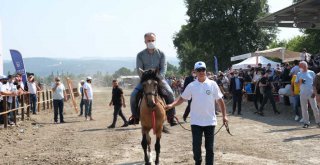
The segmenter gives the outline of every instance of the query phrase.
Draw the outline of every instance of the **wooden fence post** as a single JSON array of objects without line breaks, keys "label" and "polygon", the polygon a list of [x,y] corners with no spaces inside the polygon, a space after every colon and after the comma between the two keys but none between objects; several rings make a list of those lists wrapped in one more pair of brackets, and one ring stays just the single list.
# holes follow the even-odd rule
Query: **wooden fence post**
[{"label": "wooden fence post", "polygon": [[46,99],[47,109],[49,109],[50,105],[49,94],[48,90],[46,90]]},{"label": "wooden fence post", "polygon": [[24,121],[24,112],[25,114],[24,109],[24,104],[25,98],[24,100],[25,94],[24,94],[19,98],[21,98],[20,102],[21,110],[21,120]]},{"label": "wooden fence post", "polygon": [[[12,98],[11,109],[16,109],[16,97],[18,96],[13,96]],[[16,116],[17,112],[16,114],[17,111],[12,111],[13,115],[13,120],[15,124],[17,124],[16,120]]]},{"label": "wooden fence post", "polygon": [[31,103],[30,94],[25,95],[27,96],[26,101],[27,99],[26,103],[27,101],[27,117],[30,117],[30,110],[31,108],[30,101]]},{"label": "wooden fence post", "polygon": [[[8,107],[7,109],[7,96],[3,96],[3,112],[6,112],[7,111]],[[6,113],[4,114],[3,114],[4,128],[7,128],[8,123],[8,119],[7,115],[8,117],[7,113]]]},{"label": "wooden fence post", "polygon": [[36,105],[38,112],[40,112],[40,99],[41,93],[39,90],[37,93],[37,102],[36,104],[37,106]]},{"label": "wooden fence post", "polygon": [[47,109],[46,108],[45,96],[44,92],[45,94],[45,91],[42,91],[42,100],[43,110]]},{"label": "wooden fence post", "polygon": [[52,92],[53,91],[48,92],[50,93],[50,109],[54,108],[53,107],[53,102],[52,97],[53,99]]}]

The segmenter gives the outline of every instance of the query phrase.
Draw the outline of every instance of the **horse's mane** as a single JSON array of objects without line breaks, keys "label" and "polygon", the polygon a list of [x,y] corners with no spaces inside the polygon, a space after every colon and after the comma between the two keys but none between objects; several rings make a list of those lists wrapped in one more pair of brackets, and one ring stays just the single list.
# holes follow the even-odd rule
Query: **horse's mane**
[{"label": "horse's mane", "polygon": [[158,84],[158,94],[162,97],[166,96],[167,95],[164,90],[165,86],[164,88],[164,83],[162,81],[160,76],[156,70],[148,70],[144,71],[141,77],[140,83],[142,84],[143,83],[149,80],[155,80]]}]

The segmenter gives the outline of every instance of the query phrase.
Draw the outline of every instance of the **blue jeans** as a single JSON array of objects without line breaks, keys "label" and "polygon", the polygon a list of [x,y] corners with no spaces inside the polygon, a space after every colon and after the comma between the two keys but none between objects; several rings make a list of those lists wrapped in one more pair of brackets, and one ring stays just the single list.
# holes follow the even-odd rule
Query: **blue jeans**
[{"label": "blue jeans", "polygon": [[215,126],[205,126],[191,125],[192,135],[192,139],[193,151],[195,163],[197,165],[201,165],[202,160],[201,153],[202,137],[204,133],[205,140],[206,158],[205,156],[206,163],[204,164],[209,165],[213,165],[214,161],[214,149],[213,151],[214,145],[214,134]]},{"label": "blue jeans", "polygon": [[[135,88],[131,94],[130,100],[130,104],[131,110],[133,117],[137,118],[139,115],[137,111],[136,112],[137,107],[136,102],[136,97],[138,93],[138,92],[143,90],[142,84],[139,83]],[[172,90],[168,83],[164,80],[162,80],[162,81],[164,85],[164,92],[169,96],[166,98],[164,98],[167,104],[169,104],[173,102],[175,98]],[[174,108],[168,111],[167,112],[168,119],[173,118],[175,114],[175,110]]]},{"label": "blue jeans", "polygon": [[63,110],[64,104],[63,99],[59,100],[53,100],[54,112],[54,121],[57,122],[58,116],[58,112],[59,114],[60,123],[63,122],[64,122],[63,114]]},{"label": "blue jeans", "polygon": [[80,115],[84,114],[83,113],[83,106],[85,106],[84,99],[82,98],[80,102]]},{"label": "blue jeans", "polygon": [[92,105],[92,100],[88,100],[84,99],[85,109],[85,117],[89,116],[90,117],[91,117]]},{"label": "blue jeans", "polygon": [[300,102],[300,95],[294,95],[296,96],[291,96],[292,98],[292,102],[293,100],[292,105],[293,111],[295,114],[296,115],[300,117],[301,117],[299,110]]},{"label": "blue jeans", "polygon": [[35,94],[30,94],[30,101],[31,109],[33,114],[36,114],[37,108],[36,110],[37,106],[37,95]]}]

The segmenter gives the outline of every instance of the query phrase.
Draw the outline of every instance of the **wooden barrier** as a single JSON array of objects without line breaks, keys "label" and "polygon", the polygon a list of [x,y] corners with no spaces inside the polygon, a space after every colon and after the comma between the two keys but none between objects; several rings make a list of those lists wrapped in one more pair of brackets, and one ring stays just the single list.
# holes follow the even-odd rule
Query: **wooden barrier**
[{"label": "wooden barrier", "polygon": [[[2,96],[3,98],[2,104],[3,110],[0,114],[3,118],[4,129],[5,128],[7,128],[8,124],[8,113],[9,115],[12,111],[12,120],[16,125],[17,121],[17,112],[21,111],[21,118],[22,122],[25,118],[25,114],[28,116],[26,117],[30,117],[30,106],[31,108],[30,99],[30,94],[27,93],[19,96],[12,96],[12,101],[10,109],[8,106],[8,100],[9,96]],[[39,113],[40,111],[40,105],[42,102],[43,106],[42,110],[48,109],[53,106],[48,104],[52,104],[52,91],[50,90],[46,90],[44,91],[38,91],[37,95],[38,95],[37,103],[36,103],[38,110]],[[20,107],[16,107],[16,99],[18,98],[19,106]],[[49,97],[44,97],[46,95]],[[41,98],[41,94],[42,96],[42,101]],[[25,111],[26,109],[26,113]]]},{"label": "wooden barrier", "polygon": [[[12,119],[15,124],[17,123],[17,112],[21,111],[21,119],[23,122],[25,118],[25,114],[29,117],[30,117],[31,107],[30,98],[30,94],[27,93],[19,96],[12,96],[12,105],[10,109],[8,106],[8,100],[9,96],[1,96],[3,97],[2,104],[3,110],[0,114],[3,118],[4,126],[4,128],[7,128],[8,124],[8,115],[11,111],[13,114],[13,119]],[[40,106],[42,103],[42,110],[51,109],[53,108],[53,95],[52,90],[43,90],[37,92],[37,103],[36,103],[38,110],[39,113],[41,108]],[[73,92],[68,94],[67,98],[70,95],[76,95],[77,90],[73,90]],[[16,107],[16,98],[18,98],[19,102],[19,107]]]}]

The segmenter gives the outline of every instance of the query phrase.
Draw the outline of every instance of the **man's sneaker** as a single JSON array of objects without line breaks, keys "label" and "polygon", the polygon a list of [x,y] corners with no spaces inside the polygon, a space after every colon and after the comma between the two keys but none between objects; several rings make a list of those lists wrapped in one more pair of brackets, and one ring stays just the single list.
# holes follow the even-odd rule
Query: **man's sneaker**
[{"label": "man's sneaker", "polygon": [[139,118],[130,117],[129,122],[128,120],[128,125],[132,125],[139,124]]},{"label": "man's sneaker", "polygon": [[125,123],[120,127],[128,127],[129,126],[127,122]]},{"label": "man's sneaker", "polygon": [[309,124],[305,124],[304,123],[303,128],[308,128],[309,126]]},{"label": "man's sneaker", "polygon": [[115,128],[115,125],[111,124],[111,125],[107,127],[109,128]]},{"label": "man's sneaker", "polygon": [[295,117],[295,121],[298,121],[300,117],[297,115]]},{"label": "man's sneaker", "polygon": [[170,123],[170,126],[174,126],[178,124],[177,123],[175,119],[171,119],[169,123]]},{"label": "man's sneaker", "polygon": [[303,123],[304,122],[303,118],[300,118],[302,119],[298,122]]}]

